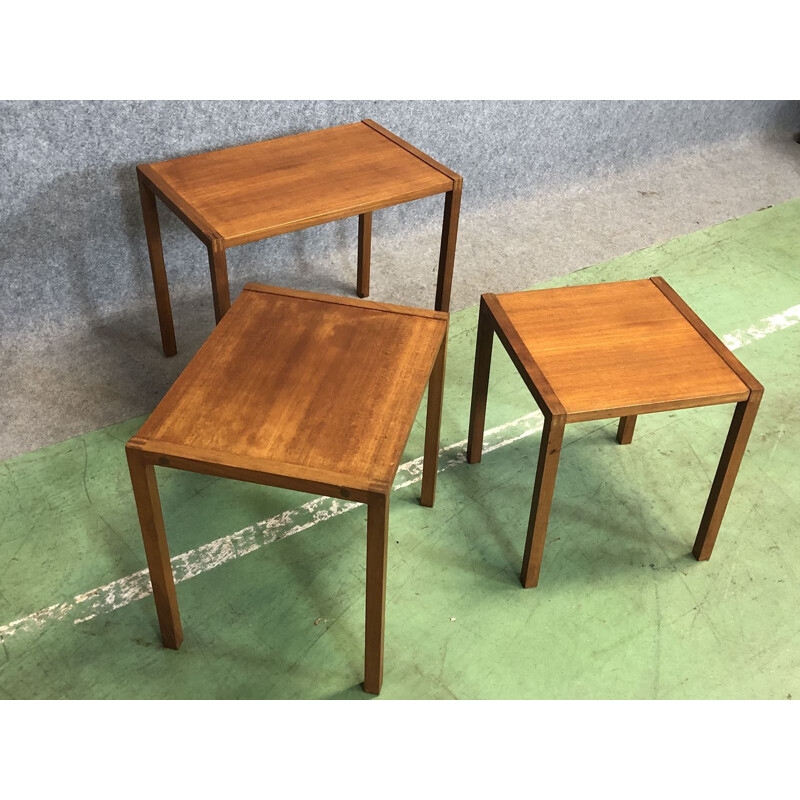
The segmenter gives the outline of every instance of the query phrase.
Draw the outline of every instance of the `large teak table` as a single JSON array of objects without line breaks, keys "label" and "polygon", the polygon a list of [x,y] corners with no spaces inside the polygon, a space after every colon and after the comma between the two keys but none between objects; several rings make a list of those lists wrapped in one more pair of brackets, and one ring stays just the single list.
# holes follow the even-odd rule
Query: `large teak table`
[{"label": "large teak table", "polygon": [[378,694],[382,681],[387,554],[390,490],[426,384],[428,392],[421,503],[430,507],[434,501],[448,323],[446,313],[249,284],[126,448],[163,644],[177,650],[183,637],[154,466],[169,467],[339,498],[367,504],[365,691]]},{"label": "large teak table", "polygon": [[479,462],[481,455],[493,335],[497,334],[544,415],[544,421],[521,578],[524,587],[537,586],[563,436],[566,423],[620,417],[617,440],[620,444],[630,444],[638,414],[736,402],[733,418],[693,549],[696,560],[707,560],[711,555],[764,388],[661,277],[649,279],[481,296],[467,457],[469,463]]},{"label": "large teak table", "polygon": [[358,215],[357,295],[367,297],[369,288],[372,211],[445,192],[446,196],[435,304],[434,308],[448,312],[463,178],[368,118],[356,123],[138,166],[137,172],[163,348],[168,357],[176,353],[175,334],[155,196],[159,197],[207,246],[215,314],[218,323],[230,306],[226,249],[331,221]]}]

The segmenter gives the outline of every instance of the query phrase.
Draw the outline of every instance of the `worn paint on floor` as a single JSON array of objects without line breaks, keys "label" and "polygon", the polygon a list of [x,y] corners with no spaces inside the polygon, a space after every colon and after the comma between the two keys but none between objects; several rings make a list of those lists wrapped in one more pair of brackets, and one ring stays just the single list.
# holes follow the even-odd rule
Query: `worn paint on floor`
[{"label": "worn paint on floor", "polygon": [[[387,612],[386,671],[382,698],[678,698],[682,697],[783,698],[800,693],[799,543],[794,533],[800,509],[800,448],[796,391],[800,362],[800,275],[797,252],[800,201],[794,201],[548,282],[546,287],[663,275],[765,385],[764,398],[712,560],[700,565],[689,554],[733,409],[726,406],[641,416],[631,447],[614,445],[615,421],[581,423],[567,427],[539,588],[523,591],[518,578],[538,447],[540,420],[533,401],[499,345],[495,351],[487,417],[492,449],[478,466],[463,463],[477,309],[452,316],[437,504],[428,510],[417,504],[424,414],[413,429],[392,499]],[[177,586],[186,639],[178,653],[161,648],[122,444],[143,421],[138,418],[0,463],[0,697],[362,697],[365,510],[295,493],[162,469],[158,470],[170,546],[185,579]]]}]

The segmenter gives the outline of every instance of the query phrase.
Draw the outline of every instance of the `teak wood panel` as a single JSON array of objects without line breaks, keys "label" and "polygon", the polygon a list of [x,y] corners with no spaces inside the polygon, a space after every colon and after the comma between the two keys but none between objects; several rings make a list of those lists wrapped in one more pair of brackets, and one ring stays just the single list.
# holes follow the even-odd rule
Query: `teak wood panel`
[{"label": "teak wood panel", "polygon": [[651,279],[503,294],[494,296],[518,338],[517,353],[533,361],[565,409],[569,421],[620,415],[623,411],[635,409],[635,413],[746,400],[750,391],[732,368]]},{"label": "teak wood panel", "polygon": [[178,214],[185,216],[187,208],[192,210],[195,231],[212,238],[221,237],[229,247],[452,190],[455,182],[445,169],[395,137],[387,135],[365,121],[144,165],[141,171]]},{"label": "teak wood panel", "polygon": [[184,459],[214,460],[214,453],[240,469],[288,465],[288,474],[307,475],[310,480],[362,487],[389,487],[447,328],[447,314],[424,310],[398,309],[393,306],[249,284],[136,435],[144,449],[173,452]]}]

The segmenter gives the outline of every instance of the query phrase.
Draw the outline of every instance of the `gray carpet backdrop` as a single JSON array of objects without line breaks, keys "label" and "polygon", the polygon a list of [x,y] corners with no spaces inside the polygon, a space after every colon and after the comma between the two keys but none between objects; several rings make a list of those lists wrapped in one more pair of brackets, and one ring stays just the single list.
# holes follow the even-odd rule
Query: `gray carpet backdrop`
[{"label": "gray carpet backdrop", "polygon": [[[54,333],[76,327],[91,328],[106,319],[155,314],[135,173],[136,164],[372,118],[464,176],[463,219],[472,212],[510,198],[530,196],[670,154],[744,136],[785,137],[800,130],[800,105],[796,102],[747,101],[671,102],[296,101],[22,102],[0,102],[0,346],[7,347],[21,334]],[[234,293],[246,279],[351,294],[355,286],[355,218],[237,248],[228,255]],[[375,213],[373,239],[392,239],[401,248],[403,234],[421,226],[429,234],[431,262],[402,264],[409,283],[430,282],[431,304],[443,198],[431,198]],[[168,275],[175,302],[210,291],[204,246],[161,205],[160,210]],[[338,259],[353,260],[352,283],[332,278],[325,265]]]}]

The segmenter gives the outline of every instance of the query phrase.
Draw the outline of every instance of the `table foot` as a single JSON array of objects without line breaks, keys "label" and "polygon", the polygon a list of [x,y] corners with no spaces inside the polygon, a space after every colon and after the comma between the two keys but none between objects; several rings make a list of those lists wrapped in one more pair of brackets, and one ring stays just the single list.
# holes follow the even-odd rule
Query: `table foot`
[{"label": "table foot", "polygon": [[565,425],[565,418],[561,416],[546,417],[544,423],[526,543],[521,574],[522,585],[526,588],[536,587],[538,581],[557,472]]},{"label": "table foot", "polygon": [[619,444],[623,445],[631,443],[637,418],[637,415],[621,417],[620,420],[617,432],[617,440]]},{"label": "table foot", "polygon": [[378,695],[382,687],[383,673],[385,613],[389,502],[387,495],[377,494],[368,502],[367,521],[366,607],[365,638],[365,674],[363,687],[365,692]]},{"label": "table foot", "polygon": [[699,562],[710,558],[748,440],[760,402],[763,391],[752,391],[748,400],[737,403],[729,431],[692,552]]},{"label": "table foot", "polygon": [[153,465],[144,462],[136,451],[125,448],[128,461],[134,496],[137,508],[161,634],[164,647],[178,650],[182,642],[183,635],[163,519],[157,484]]}]

